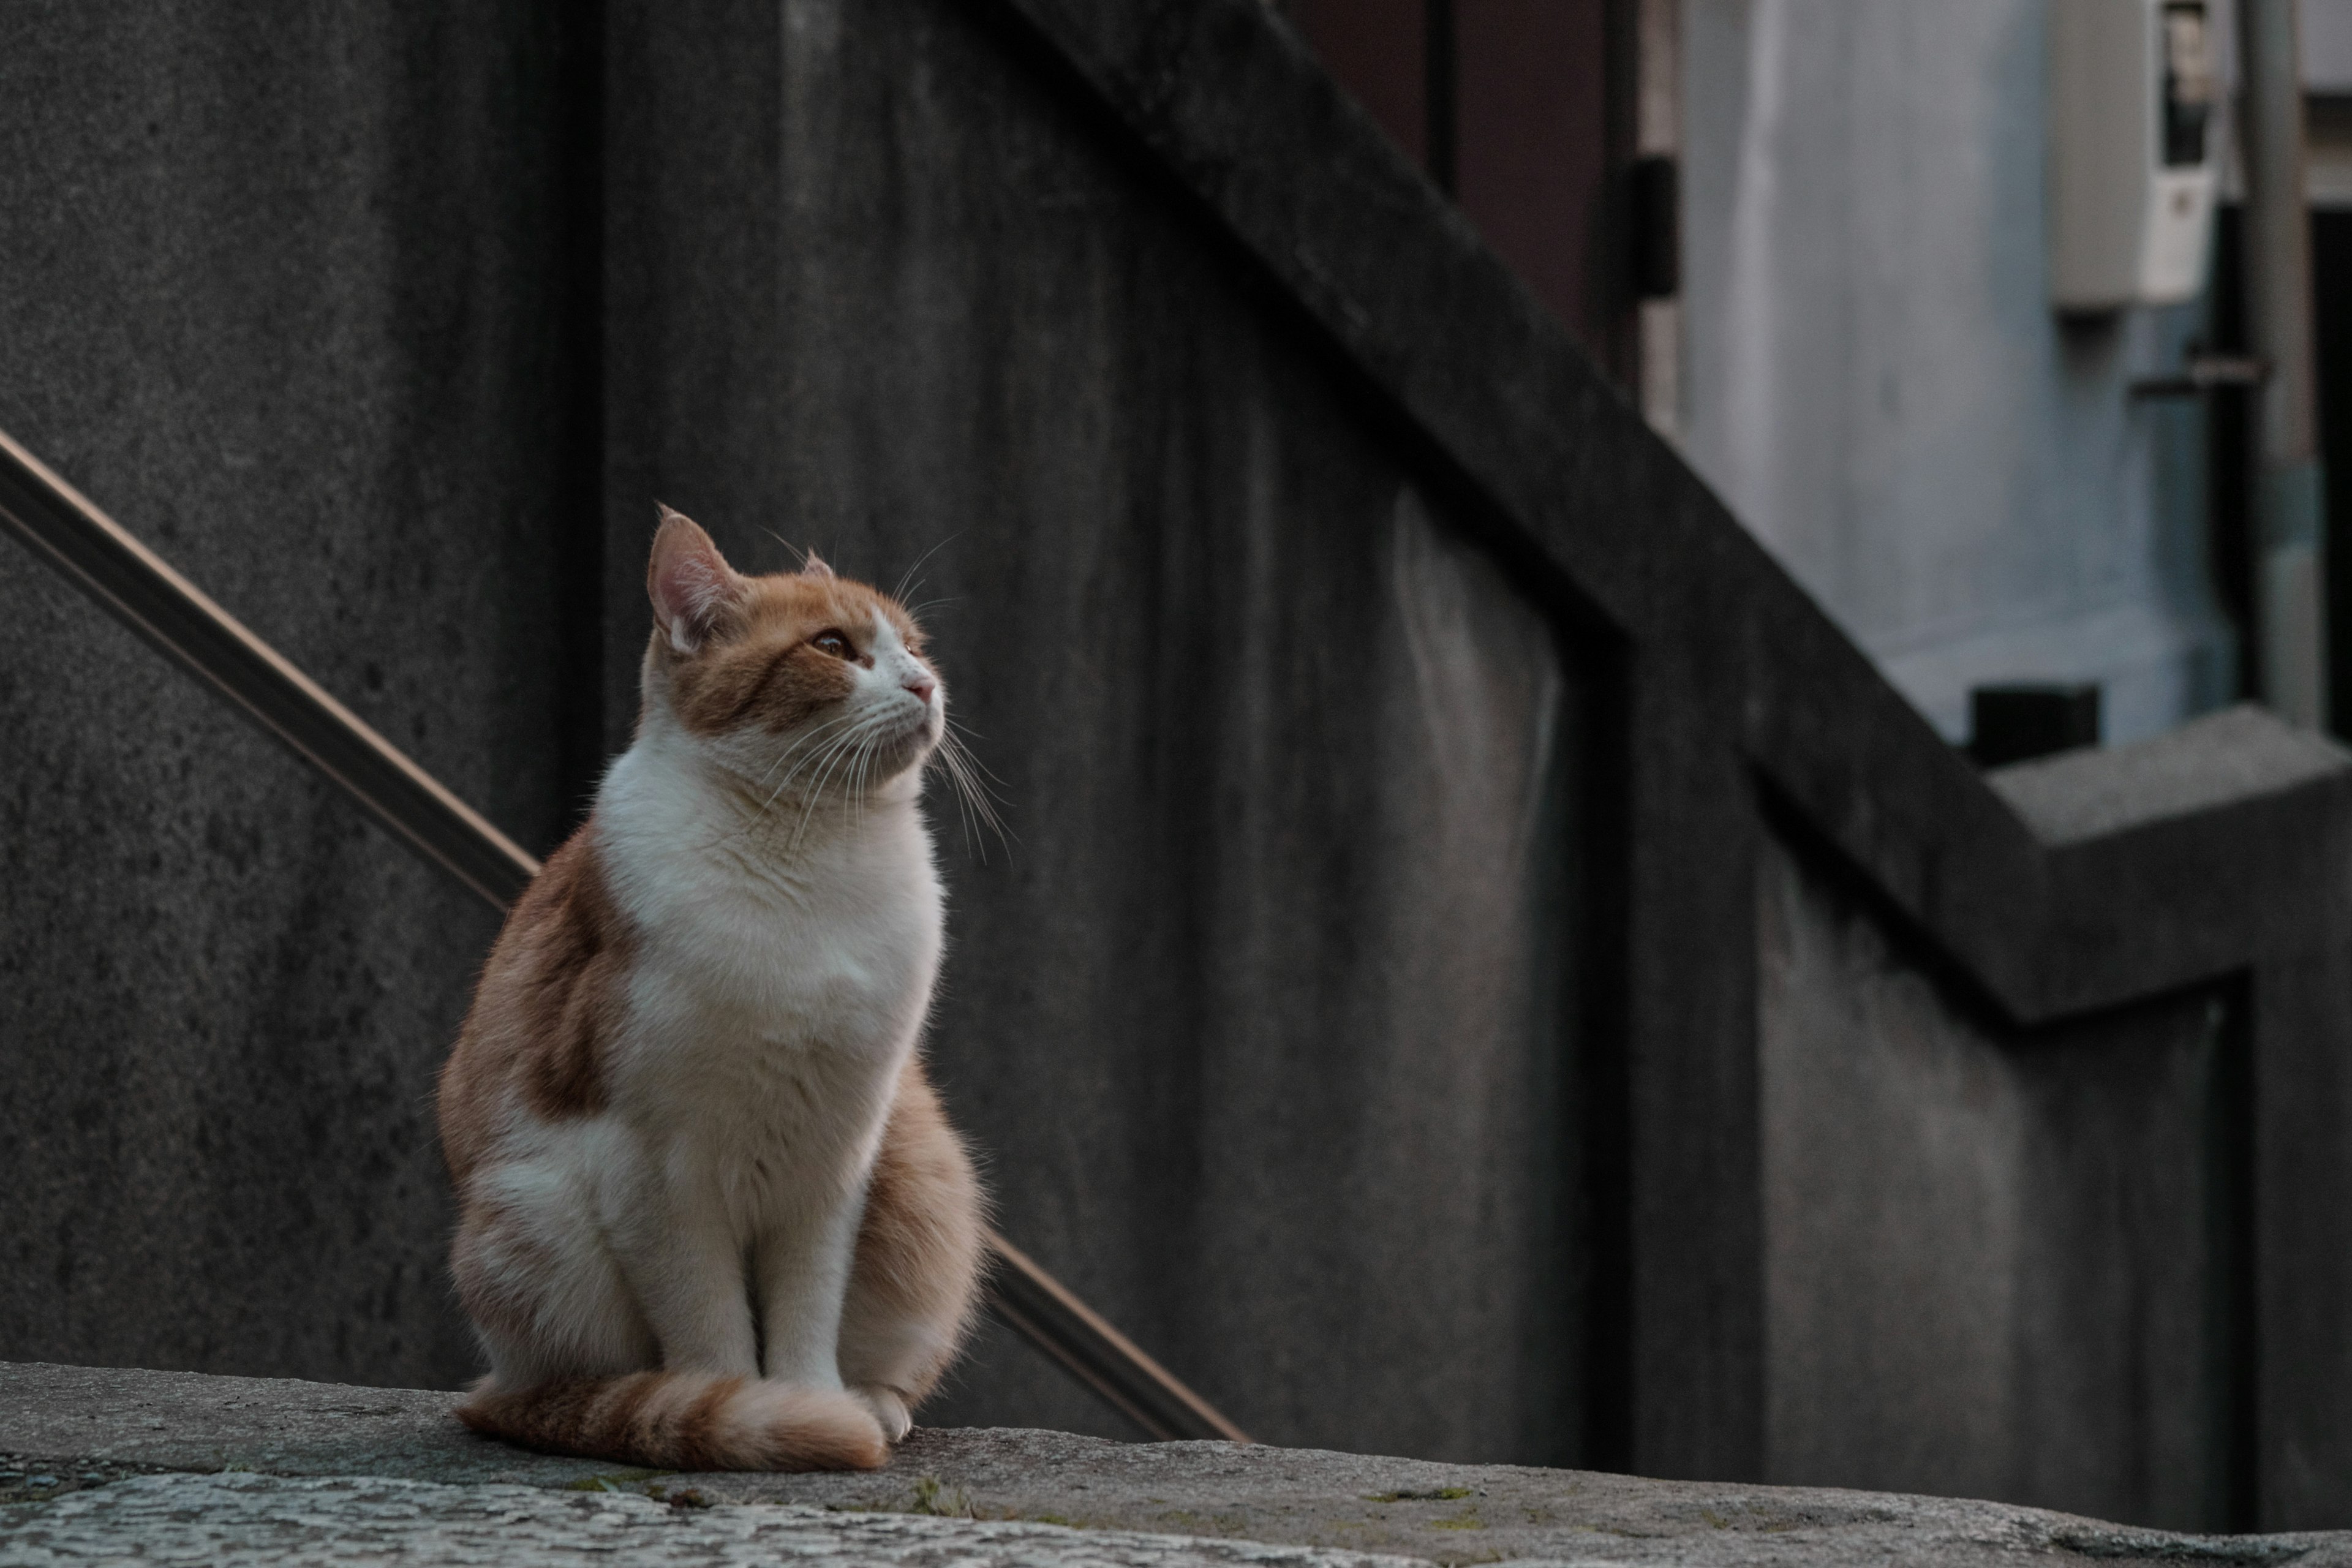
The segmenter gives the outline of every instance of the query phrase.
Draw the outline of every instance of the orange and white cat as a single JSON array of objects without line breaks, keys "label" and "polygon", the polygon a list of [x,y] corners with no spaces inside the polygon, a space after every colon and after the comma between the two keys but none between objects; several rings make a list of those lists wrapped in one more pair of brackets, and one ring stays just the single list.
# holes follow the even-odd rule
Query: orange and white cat
[{"label": "orange and white cat", "polygon": [[552,857],[509,915],[439,1085],[440,1133],[462,1207],[452,1257],[457,1289],[493,1368],[457,1413],[474,1429],[534,1447],[677,1469],[874,1468],[956,1354],[973,1312],[982,1261],[983,1202],[969,1154],[944,1116],[917,1052],[943,948],[942,892],[919,800],[923,766],[945,738],[945,694],[913,618],[887,595],[837,577],[813,556],[802,573],[746,578],[731,570],[702,529],[665,508],[646,578],[656,624],[642,665],[643,708],[634,742],[608,772],[587,823]]}]

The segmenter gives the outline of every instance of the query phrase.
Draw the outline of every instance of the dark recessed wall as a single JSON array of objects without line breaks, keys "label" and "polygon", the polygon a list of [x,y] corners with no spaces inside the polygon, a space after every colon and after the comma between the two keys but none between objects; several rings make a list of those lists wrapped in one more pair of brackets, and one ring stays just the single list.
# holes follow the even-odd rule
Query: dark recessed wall
[{"label": "dark recessed wall", "polygon": [[[2315,208],[2311,216],[2313,247],[2312,277],[2319,406],[2320,456],[2326,474],[2332,711],[2331,727],[2338,736],[2352,736],[2352,208]],[[2352,98],[2329,100],[2329,117],[2352,132]]]},{"label": "dark recessed wall", "polygon": [[1629,303],[1622,256],[1625,246],[1618,177],[1631,152],[1629,4],[1611,0],[1292,0],[1286,15],[1328,68],[1404,152],[1448,189],[1490,246],[1595,355],[1622,374],[1629,346],[1620,342]]},{"label": "dark recessed wall", "polygon": [[1414,163],[1425,164],[1428,156],[1427,0],[1290,0],[1286,14],[1328,68]]}]

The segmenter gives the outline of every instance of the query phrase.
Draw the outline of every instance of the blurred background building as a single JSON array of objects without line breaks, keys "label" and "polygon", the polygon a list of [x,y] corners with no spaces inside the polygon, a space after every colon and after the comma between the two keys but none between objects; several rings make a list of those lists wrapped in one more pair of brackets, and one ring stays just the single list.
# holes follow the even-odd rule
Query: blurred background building
[{"label": "blurred background building", "polygon": [[[2208,26],[2221,97],[2210,126],[2221,204],[2206,283],[2190,300],[2070,317],[2053,309],[2049,272],[2050,6],[2042,0],[1859,7],[1838,0],[1290,0],[1291,14],[1333,68],[1723,494],[1739,516],[1948,739],[1969,739],[1971,689],[2003,683],[2095,683],[2109,742],[2149,736],[2250,690],[2243,390],[2165,391],[2200,354],[2242,350],[2234,7],[2215,0]],[[2351,292],[2352,5],[2302,0],[2324,407],[2352,406],[2345,321]],[[2331,412],[2324,425],[2340,452],[2352,420]],[[1652,195],[1679,188],[1670,215]]]}]

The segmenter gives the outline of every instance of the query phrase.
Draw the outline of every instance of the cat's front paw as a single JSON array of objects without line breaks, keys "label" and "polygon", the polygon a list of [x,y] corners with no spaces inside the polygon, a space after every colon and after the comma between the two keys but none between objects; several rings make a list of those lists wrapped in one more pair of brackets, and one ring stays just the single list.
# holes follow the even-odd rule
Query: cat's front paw
[{"label": "cat's front paw", "polygon": [[912,1420],[908,1405],[897,1391],[879,1385],[855,1386],[849,1391],[866,1405],[879,1424],[887,1441],[894,1445],[901,1441],[911,1429]]}]

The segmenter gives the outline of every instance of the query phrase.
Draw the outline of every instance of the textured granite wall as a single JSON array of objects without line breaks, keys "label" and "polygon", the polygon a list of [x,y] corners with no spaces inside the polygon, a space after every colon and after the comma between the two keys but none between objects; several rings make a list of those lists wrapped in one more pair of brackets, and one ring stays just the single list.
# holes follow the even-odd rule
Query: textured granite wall
[{"label": "textured granite wall", "polygon": [[2056,1030],[2005,1030],[1937,977],[1836,875],[1768,840],[1759,876],[1767,1223],[1768,1473],[1773,1481],[1984,1496],[2179,1529],[2228,1529],[2233,1518],[2232,1453],[2243,1394],[2241,1300],[2244,1044],[2220,994],[2195,990]]},{"label": "textured granite wall", "polygon": [[[543,105],[560,40],[530,5],[28,5],[8,9],[0,76],[0,424],[510,832],[544,847],[563,822],[577,762],[564,749],[565,553],[597,539],[553,509],[566,484],[564,367],[555,345],[562,194]],[[0,547],[0,1355],[449,1385],[472,1364],[443,1280],[444,1192],[425,1100],[494,921],[14,546]]]},{"label": "textured granite wall", "polygon": [[[788,0],[716,26],[635,5],[617,12],[612,221],[612,647],[642,644],[642,555],[655,495],[706,522],[740,563],[776,568],[793,541],[887,584],[918,565],[953,703],[1003,785],[1013,842],[969,852],[942,806],[954,908],[934,1053],[950,1107],[987,1150],[1005,1231],[1255,1435],[1280,1441],[1457,1458],[1559,1459],[1578,1453],[1582,1310],[1568,1043],[1555,1026],[1575,983],[1570,786],[1586,746],[1579,669],[1496,568],[1448,530],[1448,510],[1265,286],[962,8],[924,0]],[[938,1415],[1093,1428],[1103,1415],[1026,1351],[992,1337]],[[614,658],[614,726],[634,711],[633,670]]]}]

